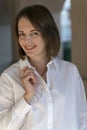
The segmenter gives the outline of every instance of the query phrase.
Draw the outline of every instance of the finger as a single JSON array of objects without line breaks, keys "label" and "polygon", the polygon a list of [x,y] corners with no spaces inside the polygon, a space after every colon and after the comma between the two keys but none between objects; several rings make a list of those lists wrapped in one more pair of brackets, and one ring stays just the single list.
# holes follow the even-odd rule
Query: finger
[{"label": "finger", "polygon": [[31,72],[34,73],[34,70],[33,69],[28,67],[29,66],[25,66],[24,68],[20,70],[21,77],[25,77],[27,74],[27,73]]},{"label": "finger", "polygon": [[36,76],[31,72],[28,73],[24,76],[22,77],[23,81],[27,82],[25,81],[27,81],[31,83],[31,84],[35,84],[36,82]]},{"label": "finger", "polygon": [[31,74],[33,73],[34,75],[34,70],[32,69],[27,68],[24,73],[24,76],[28,76],[26,75]]},{"label": "finger", "polygon": [[25,72],[28,68],[28,66],[26,66],[20,70],[24,71],[22,72]]},{"label": "finger", "polygon": [[28,68],[28,66],[25,66],[24,68],[20,70],[21,77],[25,76],[24,75],[24,73]]},{"label": "finger", "polygon": [[27,76],[28,82],[29,80],[31,84],[36,84],[36,78],[34,74],[32,73],[28,75]]}]

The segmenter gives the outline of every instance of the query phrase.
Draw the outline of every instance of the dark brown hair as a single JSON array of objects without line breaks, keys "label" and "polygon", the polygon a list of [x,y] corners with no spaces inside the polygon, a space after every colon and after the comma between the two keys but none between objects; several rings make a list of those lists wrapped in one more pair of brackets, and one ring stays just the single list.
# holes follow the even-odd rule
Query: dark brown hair
[{"label": "dark brown hair", "polygon": [[[54,20],[51,14],[47,8],[41,5],[34,5],[26,7],[17,15],[16,20],[16,34],[18,39],[18,23],[20,19],[20,18],[24,17],[28,19],[36,29],[38,29],[42,35],[42,38],[43,36],[45,42],[47,45],[47,52],[48,56],[53,57],[57,56],[58,52],[59,52],[60,44],[60,38],[58,29]],[[22,59],[24,59],[25,55],[26,55],[24,51],[23,50],[19,44],[19,54]]]}]

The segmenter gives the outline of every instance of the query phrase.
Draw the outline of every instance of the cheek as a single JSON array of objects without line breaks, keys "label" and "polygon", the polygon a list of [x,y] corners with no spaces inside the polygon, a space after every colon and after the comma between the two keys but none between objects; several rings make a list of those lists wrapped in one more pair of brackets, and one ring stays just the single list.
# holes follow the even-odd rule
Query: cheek
[{"label": "cheek", "polygon": [[46,43],[45,45],[45,42],[43,38],[38,39],[38,42],[37,42],[40,46],[45,47]]},{"label": "cheek", "polygon": [[39,48],[37,49],[41,49],[41,51],[44,47],[45,49],[45,44],[41,41],[40,41],[35,45]]}]

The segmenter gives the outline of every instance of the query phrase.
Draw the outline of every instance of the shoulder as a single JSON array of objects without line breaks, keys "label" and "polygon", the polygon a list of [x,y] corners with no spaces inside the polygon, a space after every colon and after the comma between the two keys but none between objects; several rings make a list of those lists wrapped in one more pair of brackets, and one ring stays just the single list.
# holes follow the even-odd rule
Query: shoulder
[{"label": "shoulder", "polygon": [[5,75],[9,75],[11,78],[13,75],[17,75],[19,73],[20,67],[19,61],[15,63],[10,66],[2,72],[1,76]]},{"label": "shoulder", "polygon": [[79,80],[77,81],[81,81],[81,75],[78,68],[74,63],[67,61],[57,58],[54,59],[54,60],[57,70],[57,72],[61,75],[62,79],[64,79],[68,78],[68,81],[69,79],[72,83],[73,79],[75,81]]},{"label": "shoulder", "polygon": [[55,59],[54,57],[54,61],[57,68],[61,71],[66,71],[66,72],[70,71],[71,72],[78,71],[78,70],[77,66],[73,63],[68,61],[66,61],[62,59],[60,59],[56,57]]}]

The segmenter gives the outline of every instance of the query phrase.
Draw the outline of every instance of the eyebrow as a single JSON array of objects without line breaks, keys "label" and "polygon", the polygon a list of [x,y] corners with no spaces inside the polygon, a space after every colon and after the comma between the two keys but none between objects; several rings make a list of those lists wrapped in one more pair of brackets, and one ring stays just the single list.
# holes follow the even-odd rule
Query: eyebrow
[{"label": "eyebrow", "polygon": [[[34,29],[32,30],[29,31],[31,32],[36,31],[40,32],[38,30]],[[23,32],[25,31],[20,31],[20,30],[17,32]]]},{"label": "eyebrow", "polygon": [[17,31],[20,32],[24,32],[22,31]]}]

